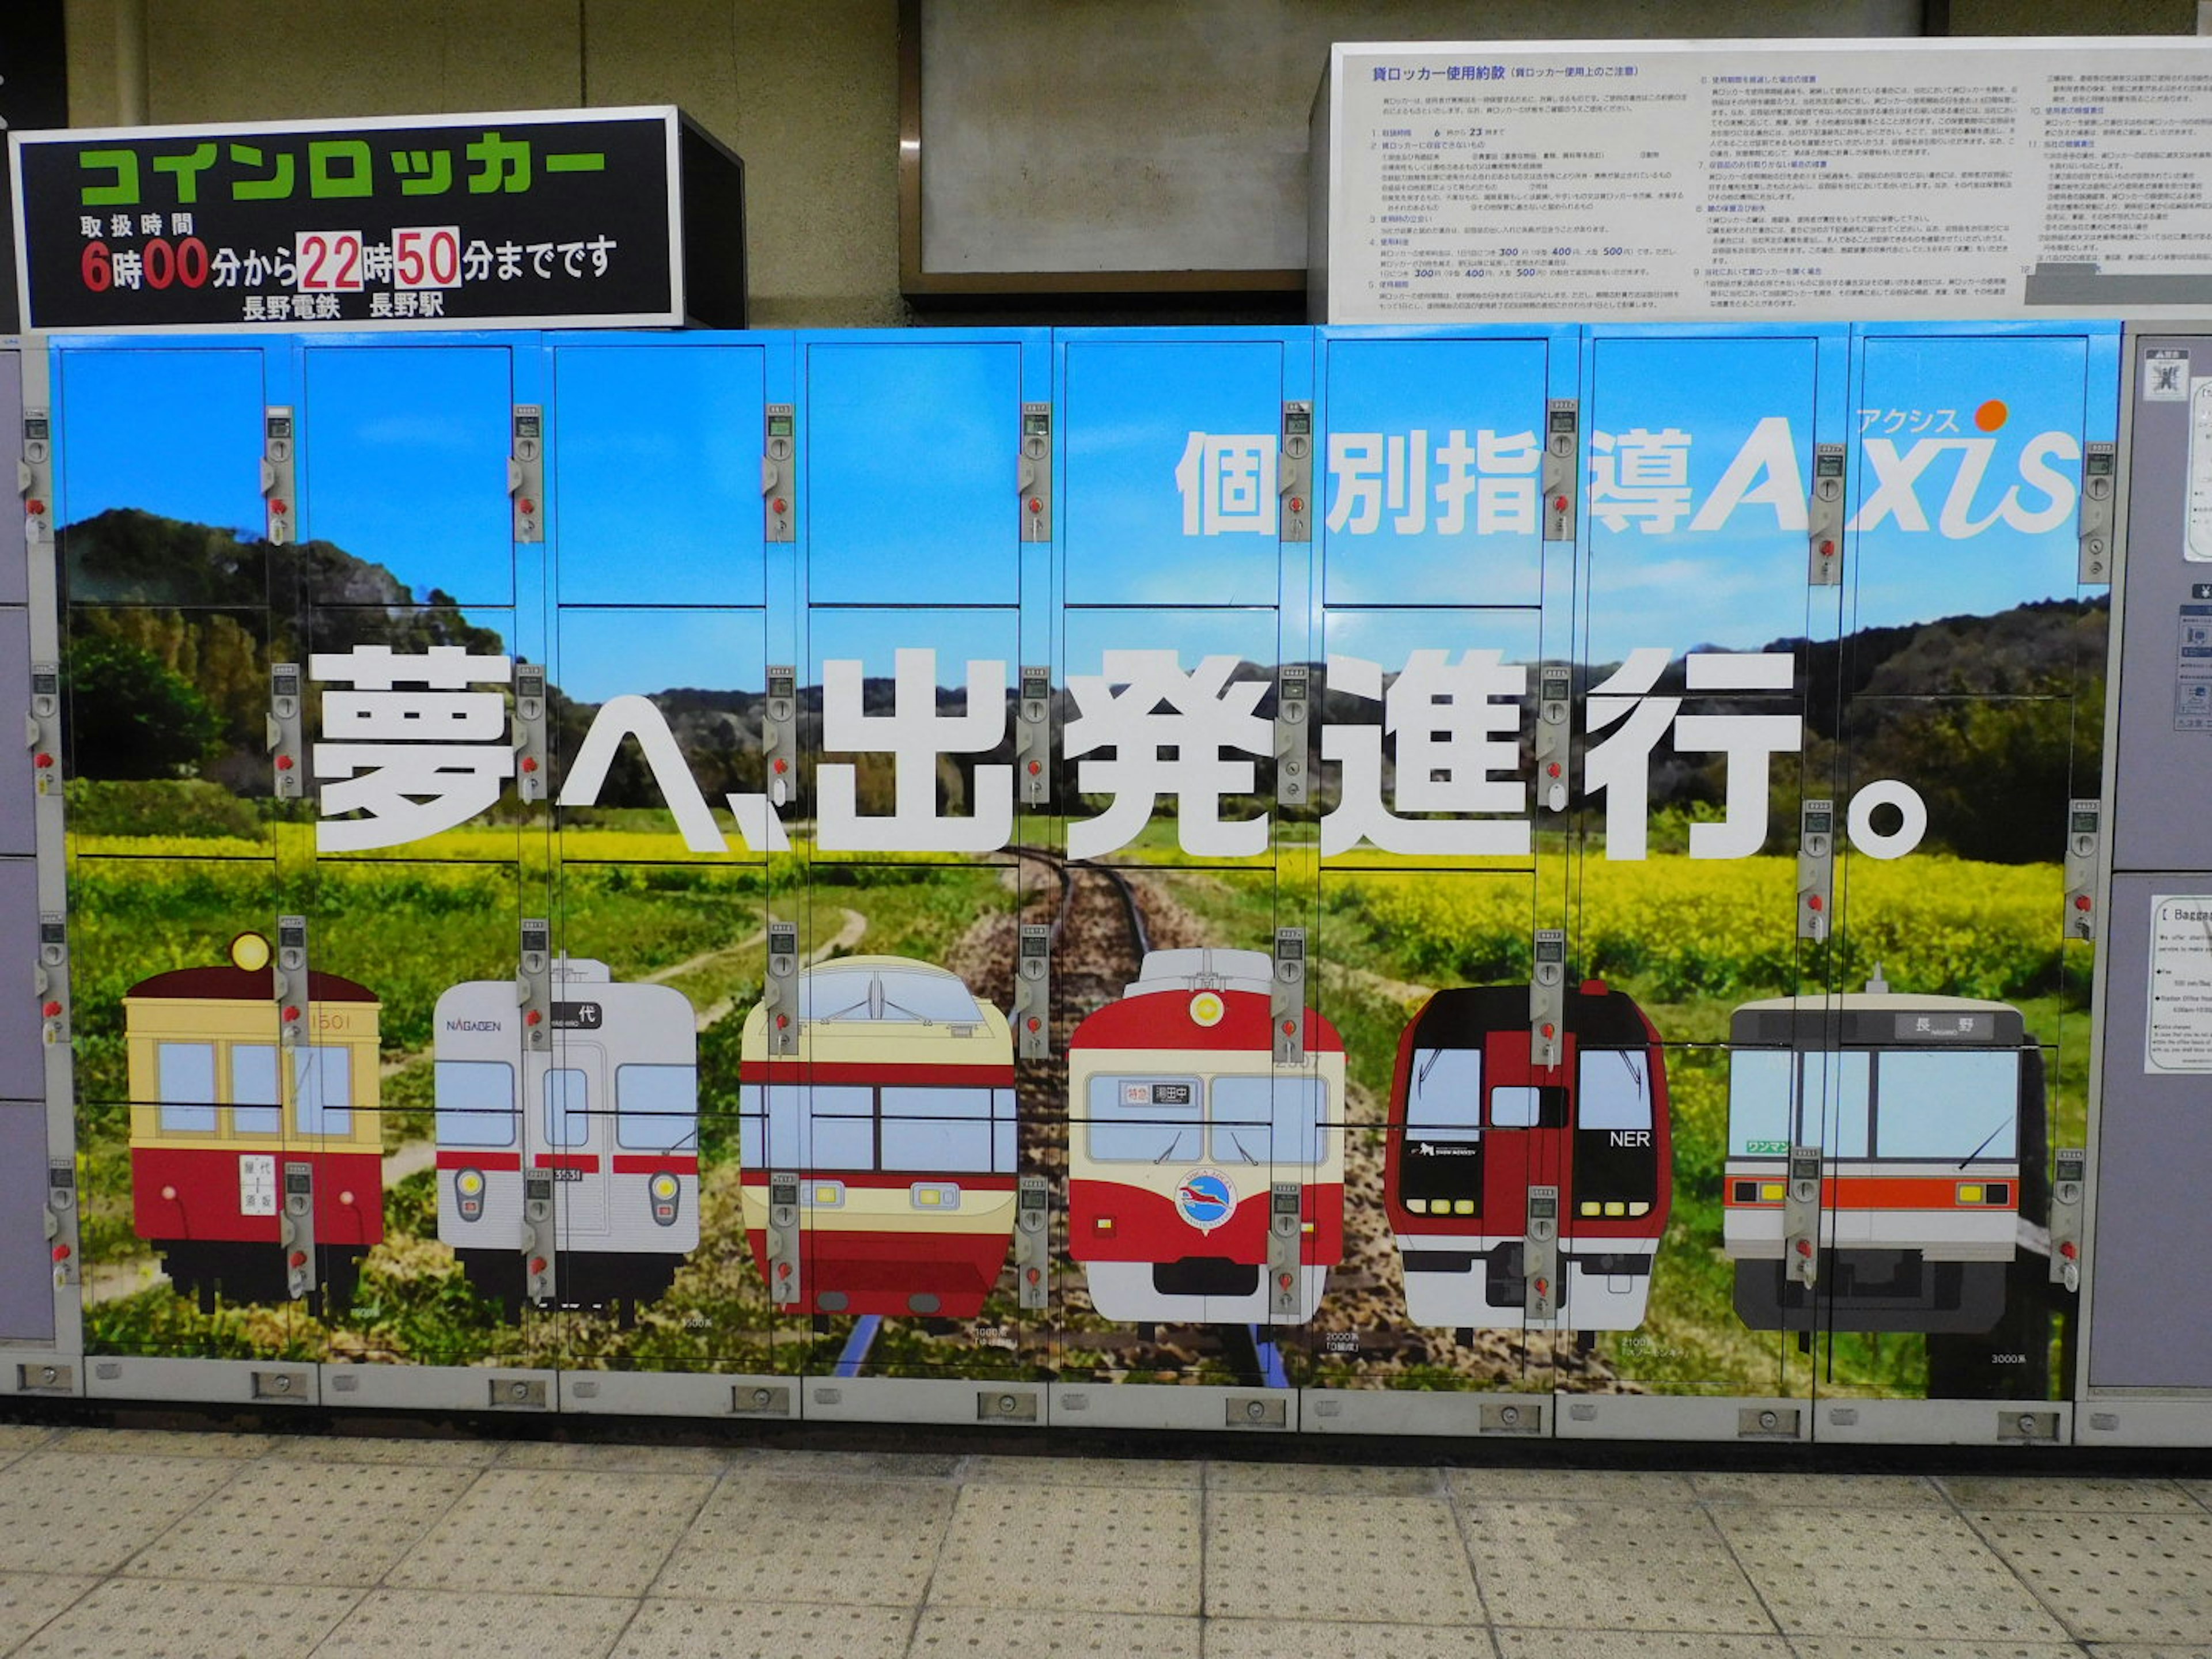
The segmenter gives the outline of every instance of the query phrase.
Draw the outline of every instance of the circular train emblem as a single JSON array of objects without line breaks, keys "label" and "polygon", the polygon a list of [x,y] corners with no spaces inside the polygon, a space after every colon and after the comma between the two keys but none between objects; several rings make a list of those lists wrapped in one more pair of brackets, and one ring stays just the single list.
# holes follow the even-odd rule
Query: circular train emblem
[{"label": "circular train emblem", "polygon": [[1176,1192],[1177,1208],[1186,1221],[1203,1232],[1209,1232],[1227,1220],[1236,1206],[1236,1194],[1232,1185],[1222,1173],[1210,1169],[1200,1169],[1184,1177]]}]

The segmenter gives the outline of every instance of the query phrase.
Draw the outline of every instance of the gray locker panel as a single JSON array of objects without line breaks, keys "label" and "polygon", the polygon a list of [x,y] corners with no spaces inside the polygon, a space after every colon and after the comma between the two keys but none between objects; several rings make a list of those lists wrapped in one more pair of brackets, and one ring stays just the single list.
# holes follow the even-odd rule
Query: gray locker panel
[{"label": "gray locker panel", "polygon": [[[0,609],[0,855],[27,855],[35,852],[33,754],[17,738],[10,742],[8,736],[23,732],[29,701],[29,633],[27,611]],[[0,525],[14,526],[20,533],[21,516],[0,510]],[[20,576],[24,564],[19,536],[11,568]],[[54,774],[58,778],[59,768],[57,756]]]},{"label": "gray locker panel", "polygon": [[[2204,826],[2212,820],[2212,654],[2187,656],[2212,642],[2185,640],[2185,629],[2212,630],[2212,516],[2191,526],[2191,444],[2195,428],[2195,461],[2207,474],[2198,488],[2212,493],[2212,386],[2193,384],[2212,376],[2212,337],[2146,337],[2136,342],[2132,374],[2135,401],[2130,450],[2124,636],[2112,817],[2114,868],[2124,870],[2181,869],[2212,863]],[[2187,353],[2187,372],[2167,377],[2182,358],[2158,354]]]},{"label": "gray locker panel", "polygon": [[0,1099],[42,1099],[46,1086],[40,1006],[33,989],[33,972],[37,964],[39,912],[36,866],[28,859],[0,860]]},{"label": "gray locker panel", "polygon": [[43,1103],[0,1101],[0,1341],[51,1341],[54,1334],[54,1300],[43,1224],[47,1157],[46,1114]]},{"label": "gray locker panel", "polygon": [[[0,605],[21,605],[28,600],[24,515],[18,510],[0,510]],[[20,455],[21,441],[21,392],[19,351],[0,349],[0,441],[8,454]]]},{"label": "gray locker panel", "polygon": [[2106,914],[2102,1104],[2094,1152],[2098,1205],[2087,1257],[2093,1276],[2088,1378],[2092,1389],[2212,1389],[2212,1278],[2203,1267],[2212,1256],[2212,1075],[2153,1074],[2146,1066],[2154,896],[2212,893],[2212,878],[2200,872],[2116,875]]}]

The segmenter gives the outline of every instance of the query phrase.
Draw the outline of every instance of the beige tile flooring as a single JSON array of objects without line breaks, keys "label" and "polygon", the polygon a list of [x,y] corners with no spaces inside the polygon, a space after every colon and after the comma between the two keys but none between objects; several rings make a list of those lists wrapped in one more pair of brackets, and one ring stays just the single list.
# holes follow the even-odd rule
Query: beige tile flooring
[{"label": "beige tile flooring", "polygon": [[51,1428],[0,1424],[0,1655],[160,1659],[163,1656],[618,1656],[624,1659],[881,1659],[1105,1654],[1131,1659],[1253,1659],[1357,1650],[1401,1659],[1612,1659],[1645,1655],[1790,1659],[2212,1659],[2212,1481],[2051,1474],[1957,1475],[1387,1465],[1145,1455],[799,1450],[738,1447]]}]

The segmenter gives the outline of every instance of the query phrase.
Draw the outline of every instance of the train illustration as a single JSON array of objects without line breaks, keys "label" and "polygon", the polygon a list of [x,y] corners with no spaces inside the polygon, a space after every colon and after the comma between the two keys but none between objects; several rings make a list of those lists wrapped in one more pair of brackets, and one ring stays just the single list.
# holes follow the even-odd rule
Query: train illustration
[{"label": "train illustration", "polygon": [[1663,1050],[1654,1024],[1628,994],[1589,979],[1565,994],[1559,1065],[1540,1068],[1532,1063],[1529,987],[1516,985],[1446,988],[1428,999],[1401,1033],[1389,1103],[1384,1207],[1399,1249],[1409,1316],[1417,1325],[1466,1328],[1521,1328],[1525,1303],[1524,1238],[1530,1185],[1558,1188],[1560,1328],[1584,1332],[1636,1329],[1647,1311],[1656,1255],[1668,1222],[1672,1191],[1671,1123]]},{"label": "train illustration", "polygon": [[[2008,1270],[2017,1252],[2024,1153],[2039,1162],[2046,1128],[2043,1055],[2018,1009],[1998,1001],[1892,994],[1878,982],[1867,992],[1826,1000],[1751,1001],[1732,1013],[1728,1140],[1723,1182],[1725,1252],[1734,1262],[1735,1310],[1756,1329],[1977,1334],[1991,1330],[2005,1313]],[[1791,1146],[1820,1148],[1823,1165],[1818,1282],[1808,1289],[1789,1274],[1784,1259],[1786,1175]]]},{"label": "train illustration", "polygon": [[[1305,1060],[1295,1067],[1273,1063],[1271,958],[1264,952],[1220,948],[1150,951],[1120,1000],[1092,1012],[1075,1027],[1067,1047],[1070,1113],[1068,1201],[1070,1256],[1084,1267],[1094,1309],[1107,1319],[1129,1322],[1300,1324],[1310,1321],[1343,1248],[1345,1049],[1340,1035],[1315,1010],[1305,1010]],[[1296,1314],[1272,1313],[1268,1270],[1271,1191],[1277,1183],[1296,1184],[1301,1202]]]},{"label": "train illustration", "polygon": [[[756,1006],[746,1018],[740,1048],[740,1153],[744,1224],[763,1276],[782,1294],[798,1279],[788,1304],[808,1313],[969,1318],[979,1315],[1008,1255],[1015,1223],[1018,1139],[1012,1044],[1007,1020],[945,968],[895,957],[849,956],[805,969],[797,975],[795,1008]],[[796,1199],[798,1259],[780,1254],[770,1228],[776,1187]],[[790,1020],[792,1053],[775,1053],[770,1019]]]},{"label": "train illustration", "polygon": [[526,1298],[525,1171],[551,1174],[555,1217],[554,1298],[562,1307],[614,1310],[623,1324],[666,1291],[701,1236],[696,1019],[690,1001],[672,987],[612,981],[604,962],[558,956],[552,963],[551,1041],[543,1048],[528,1046],[513,979],[459,982],[440,996],[434,1018],[438,1238],[453,1250],[471,1285],[516,1319]]},{"label": "train illustration", "polygon": [[[307,1274],[310,1310],[337,1313],[350,1304],[363,1257],[384,1236],[379,1082],[379,999],[351,979],[311,970],[304,1006],[280,1005],[267,938],[248,932],[231,940],[228,964],[178,969],[140,981],[124,994],[134,1231],[160,1254],[172,1285],[211,1314],[218,1301],[269,1304],[287,1299],[295,1273]],[[307,1206],[312,1228],[301,1229],[286,1212],[286,1200]]]}]

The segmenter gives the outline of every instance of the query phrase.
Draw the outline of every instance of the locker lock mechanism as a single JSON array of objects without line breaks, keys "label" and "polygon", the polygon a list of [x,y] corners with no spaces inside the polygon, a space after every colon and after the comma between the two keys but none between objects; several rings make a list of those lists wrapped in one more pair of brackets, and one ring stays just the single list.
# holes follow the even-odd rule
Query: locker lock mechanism
[{"label": "locker lock mechanism", "polygon": [[1802,803],[1797,880],[1797,938],[1815,942],[1827,939],[1832,920],[1834,805],[1830,799],[1807,799]]},{"label": "locker lock mechanism", "polygon": [[1808,504],[1808,584],[1814,586],[1834,586],[1841,584],[1843,534],[1845,520],[1844,504],[1845,446],[1838,444],[1815,445],[1813,486]]},{"label": "locker lock mechanism", "polygon": [[1579,443],[1579,408],[1576,399],[1553,399],[1547,402],[1546,446],[1541,462],[1541,479],[1544,540],[1550,542],[1571,542],[1577,538]]},{"label": "locker lock mechanism", "polygon": [[768,966],[763,1000],[770,1054],[783,1056],[796,1055],[799,1051],[799,957],[798,929],[794,923],[771,921],[768,929]]},{"label": "locker lock mechanism", "polygon": [[1523,1242],[1524,1319],[1529,1326],[1553,1323],[1559,1316],[1559,1190],[1556,1186],[1532,1185],[1528,1188],[1525,1231]]},{"label": "locker lock mechanism", "polygon": [[764,510],[763,540],[769,544],[787,544],[795,542],[795,404],[771,404],[765,406],[762,485]]},{"label": "locker lock mechanism", "polygon": [[772,810],[780,812],[795,799],[798,742],[796,667],[791,665],[770,665],[766,669],[766,690],[763,709],[763,744],[765,790]]},{"label": "locker lock mechanism", "polygon": [[519,544],[541,544],[544,538],[544,415],[542,404],[516,404],[512,407],[512,442],[507,481],[513,506],[513,539]]},{"label": "locker lock mechanism", "polygon": [[272,545],[287,545],[295,540],[297,529],[297,507],[295,492],[296,447],[294,410],[291,406],[265,406],[264,420],[264,449],[261,466],[261,483],[265,508],[265,539]]},{"label": "locker lock mechanism", "polygon": [[1302,1186],[1294,1181],[1271,1183],[1268,1236],[1269,1313],[1277,1322],[1295,1322],[1300,1316],[1304,1228]]},{"label": "locker lock mechanism", "polygon": [[2050,1280],[2069,1291],[2079,1291],[2081,1279],[2087,1182],[2087,1149],[2063,1148],[2056,1152],[2050,1212]]},{"label": "locker lock mechanism", "polygon": [[1024,543],[1049,543],[1052,538],[1053,476],[1052,471],[1052,409],[1049,402],[1022,404],[1020,447],[1016,468],[1020,527],[1018,538]]},{"label": "locker lock mechanism", "polygon": [[1563,930],[1538,930],[1533,937],[1530,996],[1530,1064],[1537,1069],[1553,1069],[1562,1064],[1565,1012],[1565,935]]},{"label": "locker lock mechanism", "polygon": [[23,498],[27,539],[33,549],[52,543],[54,520],[52,423],[48,410],[26,408],[22,417],[21,454],[19,463],[19,492]]},{"label": "locker lock mechanism", "polygon": [[547,705],[544,667],[536,664],[517,664],[514,670],[516,772],[519,799],[526,804],[544,801],[548,795]]},{"label": "locker lock mechanism", "polygon": [[1043,1310],[1048,1304],[1050,1259],[1050,1192],[1048,1179],[1041,1176],[1023,1176],[1018,1180],[1014,1246],[1019,1304],[1025,1310]]},{"label": "locker lock mechanism", "polygon": [[1539,671],[1539,707],[1534,734],[1534,757],[1539,807],[1544,812],[1555,814],[1565,811],[1570,799],[1569,769],[1571,756],[1572,678],[1569,664],[1553,661],[1542,664]]},{"label": "locker lock mechanism", "polygon": [[2110,441],[2091,441],[2084,444],[2082,484],[2079,505],[2079,581],[2091,585],[2110,584],[2112,579],[2116,515],[2117,445]]},{"label": "locker lock mechanism", "polygon": [[1019,1059],[1029,1060],[1048,1059],[1051,1052],[1049,971],[1052,930],[1048,925],[1024,923],[1019,929],[1018,953],[1012,1014]]},{"label": "locker lock mechanism", "polygon": [[2065,938],[2093,940],[2096,935],[2095,896],[2100,837],[2101,801],[2094,799],[2079,799],[2069,801],[2063,863],[2064,895],[2063,923]]},{"label": "locker lock mechanism", "polygon": [[280,915],[277,920],[277,947],[272,960],[272,990],[278,1009],[280,1042],[286,1047],[301,1046],[309,1026],[310,979],[307,921],[302,915]]},{"label": "locker lock mechanism", "polygon": [[1822,1155],[1819,1146],[1793,1146],[1789,1154],[1788,1177],[1784,1193],[1784,1276],[1808,1289],[1818,1281],[1822,1170]]},{"label": "locker lock mechanism", "polygon": [[283,1165],[283,1199],[279,1220],[279,1240],[284,1251],[288,1296],[294,1300],[304,1300],[315,1288],[317,1277],[314,1266],[316,1247],[313,1164],[307,1160],[287,1160]]},{"label": "locker lock mechanism", "polygon": [[555,1263],[556,1249],[552,1171],[545,1170],[528,1170],[523,1176],[523,1211],[520,1244],[523,1260],[526,1297],[534,1304],[550,1302],[556,1292]]},{"label": "locker lock mechanism", "polygon": [[1047,808],[1051,803],[1051,680],[1049,665],[1024,665],[1020,670],[1018,708],[1014,736],[1014,757],[1020,801],[1024,807]]},{"label": "locker lock mechanism", "polygon": [[1305,1059],[1306,933],[1303,927],[1277,929],[1274,939],[1271,1005],[1273,1034],[1273,1062],[1278,1065],[1302,1065]]},{"label": "locker lock mechanism", "polygon": [[60,913],[43,913],[40,920],[40,952],[34,975],[34,988],[40,1004],[43,1046],[52,1048],[66,1045],[70,1036],[70,989],[66,920]]},{"label": "locker lock mechanism", "polygon": [[795,1173],[772,1173],[769,1178],[769,1212],[767,1237],[772,1304],[781,1310],[802,1306],[800,1181]]},{"label": "locker lock mechanism", "polygon": [[1310,400],[1291,400],[1283,404],[1279,468],[1279,491],[1281,500],[1281,541],[1287,544],[1305,544],[1312,541],[1313,405]]},{"label": "locker lock mechanism", "polygon": [[53,1159],[49,1164],[44,1231],[52,1267],[52,1282],[56,1289],[64,1289],[79,1283],[79,1241],[75,1164],[68,1159]]},{"label": "locker lock mechanism", "polygon": [[305,776],[304,699],[301,671],[297,663],[279,663],[271,665],[266,729],[267,746],[272,757],[274,795],[280,799],[300,799],[304,793]]},{"label": "locker lock mechanism", "polygon": [[1310,801],[1309,733],[1310,729],[1310,668],[1304,664],[1286,664],[1280,665],[1274,732],[1278,804],[1285,806],[1304,806]]},{"label": "locker lock mechanism", "polygon": [[526,919],[520,923],[517,999],[521,1013],[525,1047],[544,1051],[550,1048],[553,1011],[553,970],[550,922],[544,919]]},{"label": "locker lock mechanism", "polygon": [[58,666],[54,664],[43,662],[32,665],[30,678],[31,699],[25,727],[25,742],[32,752],[35,795],[58,798],[62,792],[60,695]]}]

